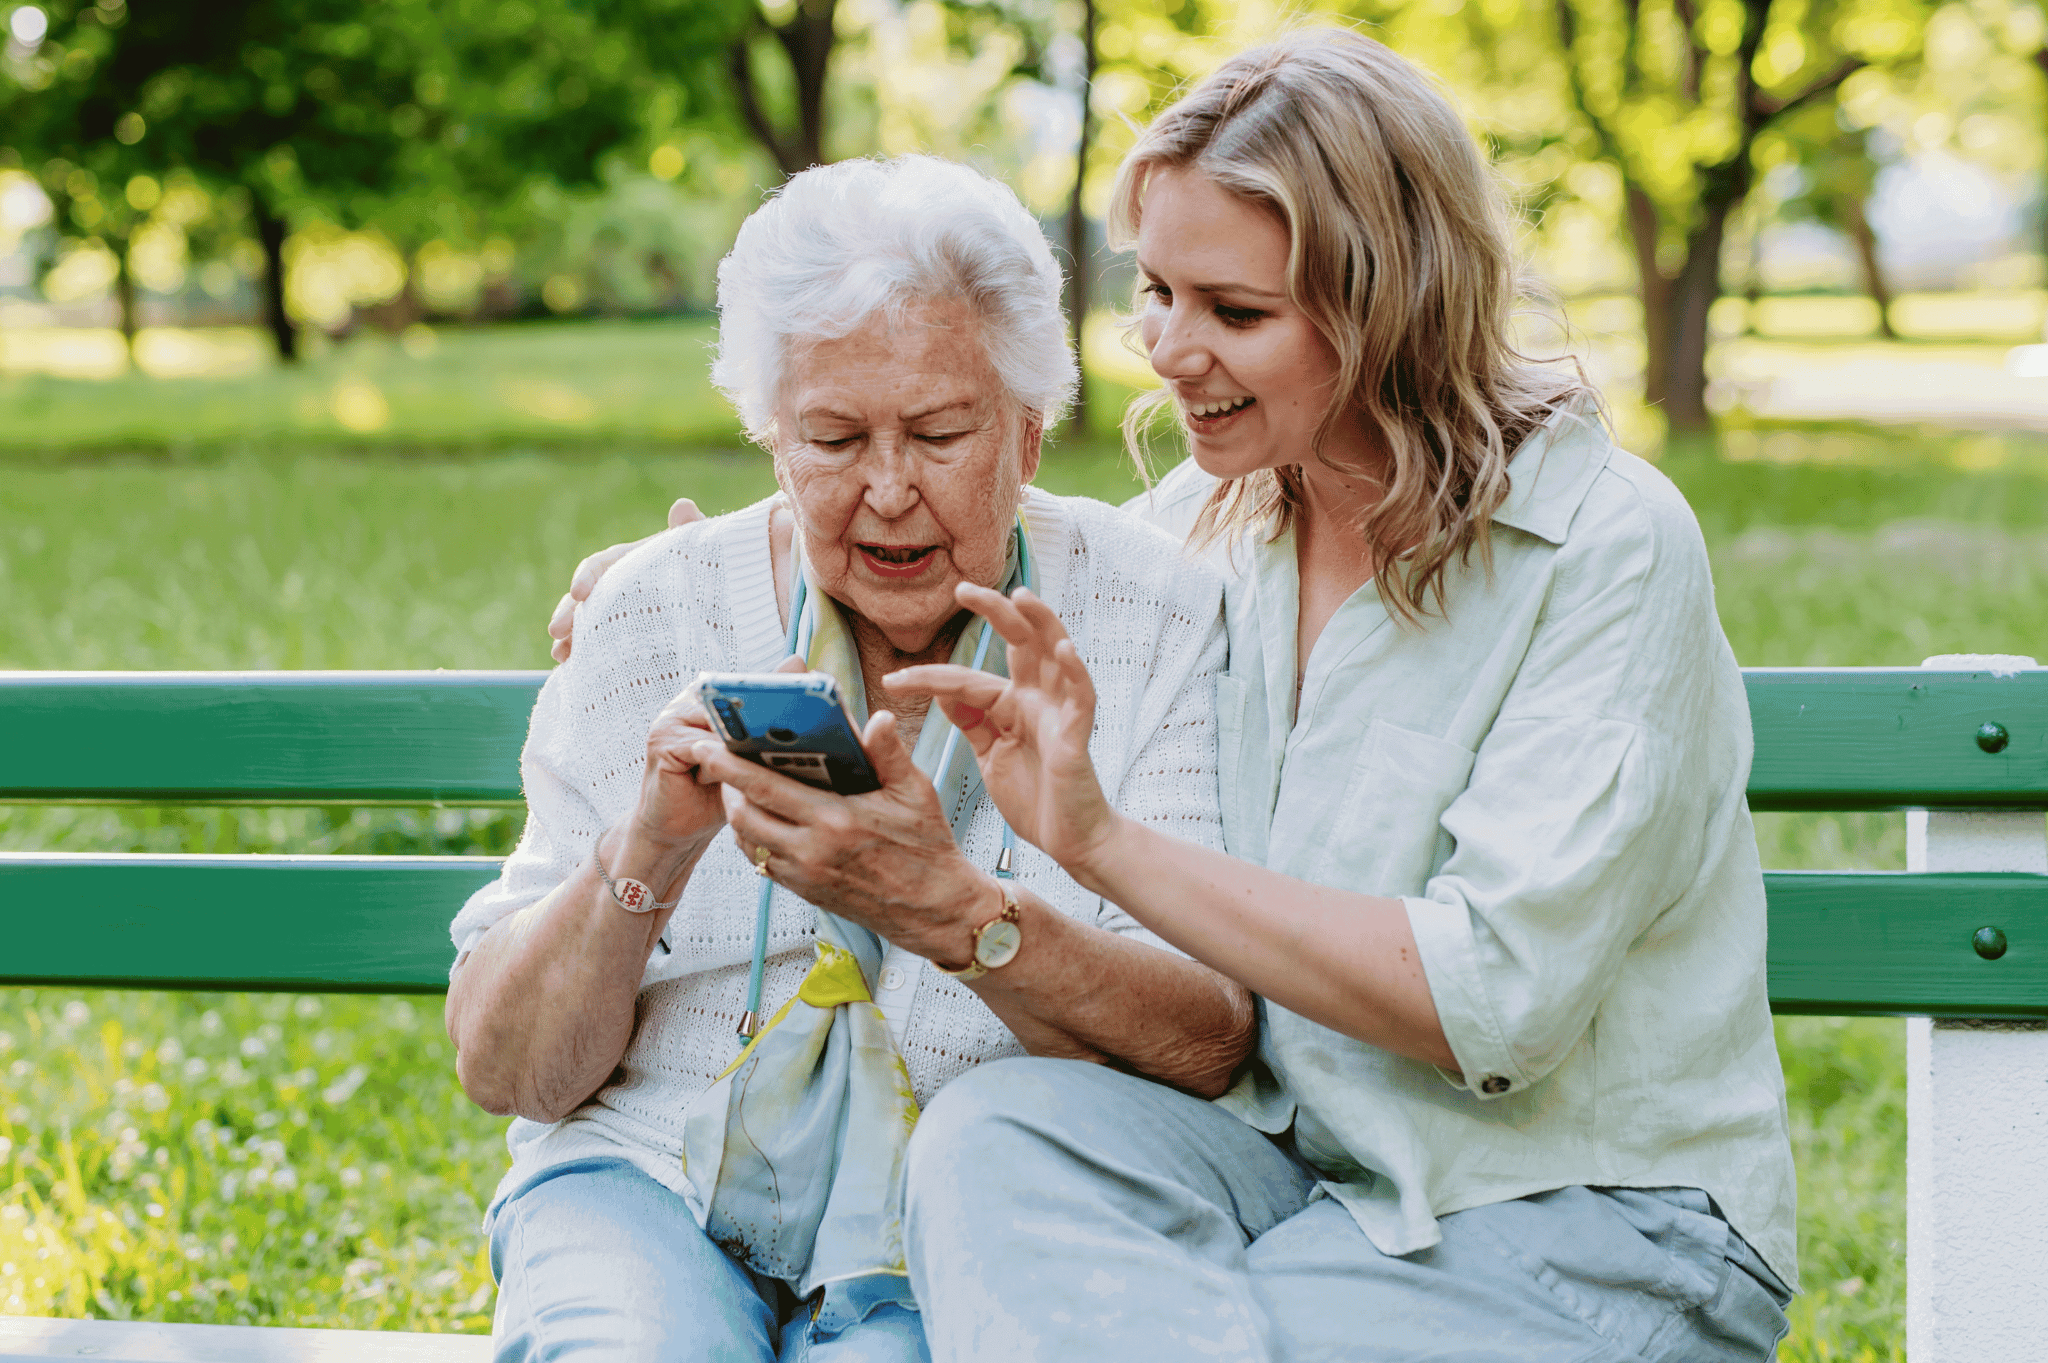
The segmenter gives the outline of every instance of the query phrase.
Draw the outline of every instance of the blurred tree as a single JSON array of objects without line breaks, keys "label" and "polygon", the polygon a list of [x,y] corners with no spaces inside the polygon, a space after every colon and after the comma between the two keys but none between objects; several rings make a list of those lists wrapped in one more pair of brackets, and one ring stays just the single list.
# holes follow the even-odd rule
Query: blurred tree
[{"label": "blurred tree", "polygon": [[1753,186],[1757,139],[1811,106],[1831,105],[1842,82],[1869,63],[1898,61],[1915,50],[1926,14],[1911,0],[1555,0],[1556,35],[1565,56],[1568,89],[1583,121],[1590,154],[1614,166],[1622,176],[1627,229],[1637,262],[1647,344],[1646,399],[1662,406],[1672,431],[1694,432],[1708,429],[1705,365],[1708,309],[1720,294],[1722,250],[1729,218]]},{"label": "blurred tree", "polygon": [[292,216],[322,216],[349,225],[469,216],[537,175],[588,183],[605,151],[637,136],[638,68],[627,36],[602,25],[593,0],[390,0],[367,6],[356,0],[155,0],[132,13],[124,0],[50,0],[47,38],[31,61],[0,83],[0,126],[26,161],[59,161],[91,171],[101,183],[125,184],[132,174],[178,166],[246,192],[252,226],[266,263],[262,284],[265,318],[283,358],[296,354],[296,328],[284,302],[283,248]]},{"label": "blurred tree", "polygon": [[1776,137],[1759,146],[1759,159],[1774,158],[1795,188],[1775,204],[1776,216],[1785,221],[1814,221],[1841,233],[1854,251],[1865,291],[1877,306],[1880,332],[1885,339],[1898,339],[1890,314],[1893,295],[1878,242],[1865,208],[1874,187],[1877,167],[1867,150],[1867,135],[1844,127],[1834,108],[1819,104],[1783,121]]}]

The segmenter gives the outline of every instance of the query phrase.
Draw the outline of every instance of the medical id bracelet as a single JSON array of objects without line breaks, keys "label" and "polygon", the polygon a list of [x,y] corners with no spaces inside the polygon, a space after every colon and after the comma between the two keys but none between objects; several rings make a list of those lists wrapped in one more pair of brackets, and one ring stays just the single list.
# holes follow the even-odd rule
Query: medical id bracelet
[{"label": "medical id bracelet", "polygon": [[616,903],[630,913],[639,914],[672,909],[680,904],[681,896],[667,903],[657,902],[653,890],[641,881],[628,877],[621,877],[616,880],[609,875],[602,861],[601,854],[594,844],[593,860],[602,880]]}]

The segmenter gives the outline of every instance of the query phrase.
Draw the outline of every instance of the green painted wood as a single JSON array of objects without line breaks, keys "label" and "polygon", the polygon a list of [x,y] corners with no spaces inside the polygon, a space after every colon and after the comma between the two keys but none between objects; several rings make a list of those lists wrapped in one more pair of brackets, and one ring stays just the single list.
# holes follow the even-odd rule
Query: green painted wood
[{"label": "green painted wood", "polygon": [[296,803],[506,805],[520,804],[518,756],[542,672],[26,673],[0,673],[0,802],[270,804]]},{"label": "green painted wood", "polygon": [[[517,804],[517,755],[542,672],[300,673],[0,673],[0,802]],[[2011,676],[1918,669],[1749,669],[1745,674],[1757,742],[1749,798],[1756,810],[2048,805],[2048,670]],[[1985,752],[1976,739],[1985,724],[1998,724],[2008,736],[2002,751]]]},{"label": "green painted wood", "polygon": [[0,853],[0,984],[69,984],[184,989],[251,989],[317,992],[432,993],[444,991],[453,953],[447,926],[470,893],[497,876],[498,859],[469,857],[327,857],[91,855]]},{"label": "green painted wood", "polygon": [[[1980,1018],[2048,1017],[2048,876],[2014,873],[1898,873],[1768,872],[1770,993],[1774,1012],[1835,1015],[1921,1015]],[[2008,948],[1997,960],[1984,960],[1972,945],[1975,934],[1984,926],[2001,928]]]},{"label": "green painted wood", "polygon": [[[1744,672],[1756,741],[1748,798],[1754,810],[1856,810],[1954,806],[2048,807],[2048,669],[2000,677],[1989,672],[1907,669],[1749,669]],[[1976,739],[1985,724],[2001,725],[2007,738],[2001,751],[1986,752]]]},{"label": "green painted wood", "polygon": [[[467,895],[496,875],[498,862],[488,858],[184,857],[0,853],[0,984],[61,984],[192,989],[282,989],[321,992],[439,993],[453,954],[446,926]],[[1766,876],[1771,918],[1769,963],[1772,1004],[1780,1012],[1978,1017],[2048,1017],[2048,875],[1771,872]],[[1995,962],[1978,957],[1971,938],[1986,925],[2004,932],[2008,951]]]}]

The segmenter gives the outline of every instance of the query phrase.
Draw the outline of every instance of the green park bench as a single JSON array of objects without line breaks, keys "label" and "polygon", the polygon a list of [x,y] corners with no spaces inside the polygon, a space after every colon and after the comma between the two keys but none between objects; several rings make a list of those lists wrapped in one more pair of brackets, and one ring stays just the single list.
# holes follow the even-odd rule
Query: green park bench
[{"label": "green park bench", "polygon": [[[1761,669],[1745,672],[1757,744],[1749,793],[1753,810],[1909,810],[1909,872],[1768,872],[1770,994],[1776,1012],[1909,1017],[1909,1346],[1915,1363],[2036,1358],[2048,1333],[2048,847],[2048,671],[1931,664],[1922,669]],[[0,673],[0,803],[517,806],[521,801],[517,758],[540,673]],[[497,874],[491,858],[0,853],[0,984],[432,994],[444,990],[451,953],[446,924],[465,896]],[[0,1360],[84,1356],[104,1360],[485,1359],[486,1341],[472,1337],[0,1319]]]}]

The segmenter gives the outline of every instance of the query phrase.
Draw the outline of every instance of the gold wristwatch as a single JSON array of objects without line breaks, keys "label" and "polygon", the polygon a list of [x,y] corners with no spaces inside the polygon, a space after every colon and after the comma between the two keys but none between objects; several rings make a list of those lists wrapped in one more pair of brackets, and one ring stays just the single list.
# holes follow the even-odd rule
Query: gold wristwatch
[{"label": "gold wristwatch", "polygon": [[1004,907],[1001,913],[976,929],[973,956],[968,966],[955,970],[933,961],[934,969],[963,982],[968,982],[1009,963],[1021,949],[1021,920],[1018,901],[1009,881],[1000,878],[997,883],[1002,892]]}]

